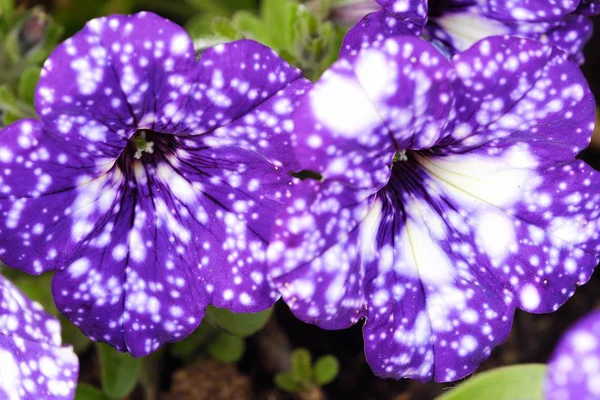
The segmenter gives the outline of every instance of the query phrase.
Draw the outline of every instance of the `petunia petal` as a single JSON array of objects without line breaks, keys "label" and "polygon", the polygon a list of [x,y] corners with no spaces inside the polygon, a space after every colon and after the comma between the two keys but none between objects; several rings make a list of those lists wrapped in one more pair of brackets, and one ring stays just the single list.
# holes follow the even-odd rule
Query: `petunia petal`
[{"label": "petunia petal", "polygon": [[125,146],[125,142],[137,129],[152,128],[157,131],[176,131],[182,114],[177,112],[188,103],[187,97],[192,87],[186,76],[195,66],[195,55],[191,40],[183,29],[167,20],[152,13],[143,12],[131,16],[117,15],[95,19],[87,23],[84,29],[58,47],[46,61],[36,96],[36,105],[47,128],[69,136],[71,143],[77,144],[85,138],[93,142],[81,147],[90,151],[90,146],[101,147],[92,154],[107,157],[111,155],[117,156]]},{"label": "petunia petal", "polygon": [[52,346],[61,346],[61,329],[60,324],[56,318],[46,313],[39,303],[35,302],[28,298],[8,280],[0,275],[0,289],[1,293],[0,314],[0,336],[17,336],[27,341],[43,343]]},{"label": "petunia petal", "polygon": [[[88,185],[105,165],[99,167],[60,138],[47,134],[39,121],[31,120],[22,120],[3,129],[0,147],[0,156],[3,162],[3,168],[0,178],[0,212],[3,218],[0,224],[0,257],[8,265],[20,267],[27,272],[37,274],[56,268],[77,248],[77,241],[72,241],[71,236],[80,239],[92,228],[85,217],[93,206],[90,202],[100,198],[99,186],[93,198],[82,198],[78,200],[72,189],[80,185]],[[69,214],[73,216],[82,215],[74,224],[69,218]],[[106,192],[104,199],[110,198],[110,192]]]},{"label": "petunia petal", "polygon": [[0,335],[0,372],[3,378],[0,384],[0,397],[8,399],[29,399],[68,400],[74,398],[78,372],[78,359],[72,349],[68,348],[51,347],[37,342],[33,342],[16,337],[9,337]]},{"label": "petunia petal", "polygon": [[198,120],[194,133],[200,133],[213,130],[251,112],[293,82],[302,77],[302,71],[292,67],[268,47],[250,40],[241,40],[234,42],[216,46],[202,53],[199,62],[192,75],[192,81],[198,83],[192,88],[189,107],[190,115],[195,115]]},{"label": "petunia petal", "polygon": [[[104,49],[106,53],[106,65],[112,72],[112,76],[119,82],[121,94],[125,100],[119,104],[114,98],[109,101],[130,115],[137,129],[151,129],[155,131],[175,133],[181,129],[180,124],[182,118],[189,117],[185,111],[186,105],[189,101],[187,96],[193,88],[194,81],[188,81],[186,76],[195,66],[195,53],[191,39],[183,28],[153,13],[143,12],[131,16],[117,15],[95,19],[89,22],[86,27]],[[80,33],[73,38],[76,47],[81,45]],[[108,104],[105,98],[103,103]]]},{"label": "petunia petal", "polygon": [[419,35],[427,21],[428,15],[428,2],[424,0],[375,0],[381,6],[383,11],[400,19],[407,28],[416,35]]},{"label": "petunia petal", "polygon": [[7,279],[0,276],[0,376],[0,397],[10,399],[30,398],[57,399],[73,399],[79,370],[78,359],[71,347],[61,347],[60,323],[57,319],[44,312],[41,305],[28,299]]},{"label": "petunia petal", "polygon": [[[399,13],[385,9],[369,14],[363,18],[348,32],[344,38],[340,52],[340,58],[344,58],[355,54],[363,48],[374,47],[379,47],[384,40],[394,36],[413,35],[419,35],[427,20],[427,6],[425,5],[425,13],[422,18],[412,19],[404,13]],[[424,3],[422,0],[417,3]]]},{"label": "petunia petal", "polygon": [[291,141],[294,124],[291,117],[300,100],[313,84],[309,81],[303,78],[294,81],[248,113],[226,125],[215,130],[201,139],[213,149],[231,149],[236,148],[241,151],[259,154],[273,164],[279,166],[283,166],[294,171],[299,171],[300,167],[290,155],[294,152]]},{"label": "petunia petal", "polygon": [[[587,16],[576,14],[572,14],[565,17],[561,22],[551,29],[548,29],[546,35],[542,35],[539,39],[543,42],[547,39],[549,43],[564,51],[575,61],[579,64],[583,64],[585,60],[583,50],[587,42],[591,39],[593,31],[593,23]],[[600,7],[597,8],[600,12]],[[535,39],[535,37],[530,38]]]},{"label": "petunia petal", "polygon": [[[395,149],[384,122],[354,74],[351,63],[346,60],[339,60],[321,78],[307,95],[301,101],[294,119],[294,130],[298,132],[311,132],[311,135],[292,136],[295,152],[302,168],[320,173],[327,178],[342,177],[350,183],[359,187],[371,188],[383,185],[389,177],[389,168]],[[369,154],[368,158],[362,154]]]},{"label": "petunia petal", "polygon": [[135,122],[129,108],[118,77],[113,69],[110,49],[105,48],[92,27],[97,25],[98,19],[88,23],[83,30],[57,47],[44,64],[35,97],[36,108],[44,124],[45,135],[54,137],[63,142],[65,148],[71,148],[73,153],[79,152],[82,158],[89,166],[106,164],[116,159],[135,130]]},{"label": "petunia petal", "polygon": [[[365,352],[370,365],[378,376],[398,379],[404,377],[425,381],[453,381],[472,373],[489,355],[491,349],[505,340],[510,330],[513,307],[505,302],[504,287],[483,267],[488,261],[474,249],[473,242],[468,234],[469,226],[452,204],[445,199],[423,171],[414,165],[412,174],[421,176],[422,191],[416,189],[407,178],[402,184],[402,171],[397,172],[396,183],[378,194],[378,200],[385,212],[377,222],[378,232],[370,238],[379,257],[374,259],[368,270],[377,271],[367,290],[369,297],[368,314],[364,328]],[[404,212],[398,212],[400,201]],[[460,222],[457,228],[451,225]]]},{"label": "petunia petal", "polygon": [[358,54],[339,61],[319,80],[300,105],[295,122],[297,132],[312,132],[296,141],[296,152],[303,168],[320,172],[325,178],[339,177],[356,186],[380,188],[389,178],[389,167],[395,152],[411,147],[415,149],[428,148],[439,141],[448,121],[453,100],[449,81],[450,65],[433,46],[426,42],[410,36],[386,40],[380,49],[365,49]]},{"label": "petunia petal", "polygon": [[[572,160],[580,151],[588,146],[593,129],[594,113],[594,100],[584,77],[575,64],[569,61],[565,54],[554,48],[530,40],[507,37],[493,37],[482,41],[468,50],[455,56],[452,61],[458,74],[455,90],[458,101],[456,121],[444,151],[463,152],[486,144],[484,151],[523,141],[530,146],[541,167]],[[472,92],[481,94],[476,96]]]},{"label": "petunia petal", "polygon": [[[542,21],[547,21],[558,20],[566,15],[575,11],[579,4],[580,0],[523,0],[516,2],[513,0],[487,0],[479,2],[481,7],[488,16],[501,20]],[[450,4],[454,1],[462,3],[464,0],[450,0]]]},{"label": "petunia petal", "polygon": [[310,179],[294,186],[291,201],[276,221],[276,227],[268,250],[269,274],[296,316],[302,320],[329,329],[346,328],[365,316],[366,297],[364,285],[366,270],[361,260],[363,256],[355,245],[359,237],[370,232],[359,229],[361,222],[367,217],[373,199],[369,192],[359,192],[339,181],[331,180],[321,183]]},{"label": "petunia petal", "polygon": [[[135,177],[122,187],[121,200],[112,207],[103,220],[104,225],[91,240],[84,242],[81,250],[69,266],[56,274],[52,285],[57,308],[94,340],[106,342],[123,351],[129,351],[135,356],[144,356],[156,350],[164,343],[179,340],[188,335],[198,326],[207,303],[207,295],[198,284],[198,265],[191,260],[200,260],[198,243],[192,244],[192,234],[200,235],[179,213],[189,218],[186,207],[171,194],[165,180],[168,174],[173,184],[184,185],[182,178],[172,173],[168,164],[161,164],[157,169],[137,163]],[[189,184],[181,189],[192,189]]]},{"label": "petunia petal", "polygon": [[588,17],[575,13],[566,15],[556,21],[524,21],[517,19],[498,19],[487,15],[479,5],[462,9],[449,10],[431,18],[425,30],[435,41],[446,44],[451,54],[466,50],[478,41],[494,36],[507,35],[522,37],[553,45],[568,53],[579,64],[583,63],[583,48],[592,35],[592,24]]},{"label": "petunia petal", "polygon": [[253,41],[244,40],[217,46],[204,52],[197,63],[191,39],[181,27],[152,13],[142,12],[131,16],[117,15],[91,20],[83,30],[59,46],[46,62],[36,97],[36,104],[48,129],[68,136],[70,142],[93,155],[105,157],[116,156],[125,147],[125,141],[138,129],[149,129],[157,132],[198,134],[215,129],[247,113],[301,76],[301,72],[286,63],[270,49]]},{"label": "petunia petal", "polygon": [[573,325],[563,336],[554,350],[548,366],[548,373],[546,377],[544,390],[545,398],[549,400],[561,400],[592,399],[600,396],[600,388],[598,382],[598,375],[600,371],[600,312],[596,309]]}]

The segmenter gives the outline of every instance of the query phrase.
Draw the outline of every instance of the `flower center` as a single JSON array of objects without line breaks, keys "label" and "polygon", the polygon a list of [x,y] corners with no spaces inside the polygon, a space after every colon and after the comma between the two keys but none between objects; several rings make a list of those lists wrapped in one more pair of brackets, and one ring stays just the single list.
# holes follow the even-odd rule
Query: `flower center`
[{"label": "flower center", "polygon": [[393,163],[391,164],[397,164],[395,163],[401,162],[408,161],[408,157],[405,149],[400,151],[396,152],[393,159]]},{"label": "flower center", "polygon": [[147,131],[143,130],[135,133],[132,139],[133,143],[136,148],[136,150],[133,156],[136,159],[141,159],[144,153],[153,154],[154,152],[154,142],[148,139]]},{"label": "flower center", "polygon": [[155,164],[174,152],[176,147],[175,139],[172,135],[164,134],[150,130],[139,130],[131,137],[125,149],[119,157],[118,164],[123,169],[127,171],[134,161],[140,161],[145,164]]}]

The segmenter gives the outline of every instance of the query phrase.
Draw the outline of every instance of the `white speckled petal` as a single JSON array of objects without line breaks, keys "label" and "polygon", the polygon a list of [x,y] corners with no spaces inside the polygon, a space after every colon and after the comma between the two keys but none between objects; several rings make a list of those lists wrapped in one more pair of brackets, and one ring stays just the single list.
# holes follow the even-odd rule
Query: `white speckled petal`
[{"label": "white speckled petal", "polygon": [[269,273],[295,315],[303,321],[316,324],[326,329],[341,329],[352,325],[365,316],[366,306],[365,287],[366,269],[361,259],[366,256],[355,246],[360,237],[371,234],[364,229],[376,229],[376,224],[366,228],[360,228],[361,221],[367,218],[373,196],[367,191],[359,191],[337,180],[327,180],[323,184],[311,179],[295,185],[290,201],[276,222],[275,235],[271,241],[267,255],[270,267]]},{"label": "white speckled petal", "polygon": [[564,15],[557,19],[549,18],[536,21],[524,20],[516,17],[506,19],[487,14],[483,6],[473,6],[458,8],[440,8],[430,20],[424,31],[435,41],[445,45],[451,54],[467,49],[479,40],[498,35],[509,35],[527,38],[539,41],[545,44],[551,44],[568,53],[571,58],[580,64],[584,63],[583,48],[592,35],[592,23],[588,17],[577,12]]},{"label": "white speckled petal", "polygon": [[[508,20],[513,19],[527,21],[536,21],[557,20],[576,10],[581,0],[489,0],[479,1],[481,9],[490,16],[500,20]],[[457,3],[461,5],[466,2],[462,0],[450,0],[448,4]]]},{"label": "white speckled petal", "polygon": [[[479,40],[492,36],[509,34],[553,44],[569,54],[579,64],[583,63],[583,47],[591,37],[592,25],[588,17],[600,12],[600,3],[596,0],[479,0],[450,0],[427,2],[416,0],[379,0],[382,10],[365,15],[348,33],[344,41],[341,52],[342,57],[352,54],[365,47],[378,47],[385,39],[401,35],[418,35],[422,34],[448,53],[453,54],[465,50]],[[376,7],[374,0],[370,6],[361,5],[366,11]],[[341,14],[354,15],[348,9]]]},{"label": "white speckled petal", "polygon": [[300,104],[295,120],[295,130],[303,135],[294,135],[294,145],[303,167],[320,173],[327,178],[339,178],[356,187],[378,189],[389,180],[391,161],[396,152],[409,147],[417,149],[426,148],[441,140],[450,116],[450,112],[453,101],[449,76],[453,72],[448,61],[429,43],[411,36],[406,36],[401,40],[387,40],[380,49],[371,48],[337,62],[323,76]]},{"label": "white speckled petal", "polygon": [[426,0],[376,0],[382,7],[381,11],[374,12],[367,15],[358,22],[345,36],[340,53],[340,57],[346,57],[353,54],[366,47],[379,47],[384,40],[391,37],[402,35],[413,35],[418,36],[423,29],[427,21],[428,5]]},{"label": "white speckled petal", "polygon": [[79,362],[71,347],[61,347],[60,321],[45,312],[39,303],[34,302],[29,299],[4,277],[0,276],[0,377],[0,399],[14,399],[67,400],[73,398],[78,376]]},{"label": "white speckled petal", "polygon": [[[535,156],[537,165],[541,167],[570,161],[589,144],[594,125],[594,99],[580,70],[574,67],[565,54],[555,48],[530,40],[507,37],[495,37],[480,41],[468,50],[453,57],[452,62],[457,72],[458,79],[455,84],[457,115],[443,151],[461,153],[467,150],[484,153],[522,142]],[[524,164],[531,160],[523,159]]]},{"label": "white speckled petal", "polygon": [[[78,146],[72,146],[61,138],[45,133],[42,122],[35,120],[23,120],[2,129],[0,143],[0,157],[3,162],[3,169],[0,175],[0,213],[3,217],[0,226],[0,257],[7,265],[16,266],[29,273],[38,274],[55,268],[63,263],[77,247],[78,243],[71,238],[79,239],[90,231],[93,225],[85,219],[89,212],[90,200],[94,201],[100,198],[99,186],[92,184],[98,168],[78,151]],[[73,189],[79,186],[88,186],[91,197],[79,197]],[[108,202],[113,196],[107,189],[102,197]],[[105,175],[99,180],[106,182]]]}]

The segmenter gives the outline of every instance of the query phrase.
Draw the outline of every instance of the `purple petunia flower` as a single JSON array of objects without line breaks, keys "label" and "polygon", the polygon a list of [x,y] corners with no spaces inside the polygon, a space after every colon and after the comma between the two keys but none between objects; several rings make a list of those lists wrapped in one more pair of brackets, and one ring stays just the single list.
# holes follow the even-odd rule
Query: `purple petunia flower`
[{"label": "purple petunia flower", "polygon": [[598,260],[600,203],[599,174],[574,157],[589,144],[594,124],[594,100],[579,69],[563,52],[538,42],[511,37],[492,37],[448,60],[429,43],[412,36],[391,38],[336,63],[303,99],[295,115],[294,143],[303,168],[322,174],[322,181],[305,181],[297,187],[280,217],[268,253],[270,274],[296,317],[327,329],[342,329],[365,319],[364,332],[366,357],[377,376],[451,382],[472,373],[494,348],[508,337],[515,308],[538,313],[554,311],[588,280]]},{"label": "purple petunia flower", "polygon": [[[480,39],[496,35],[513,35],[533,39],[559,47],[580,64],[584,61],[582,49],[592,34],[593,23],[587,17],[600,13],[600,0],[532,0],[515,2],[511,0],[433,0],[361,0],[362,11],[375,11],[363,19],[351,33],[346,45],[357,48],[353,40],[363,40],[365,33],[369,38],[367,45],[376,37],[382,38],[405,33],[405,25],[418,34],[421,33],[441,44],[452,54],[465,50]],[[341,17],[351,18],[342,7]],[[356,34],[360,37],[352,39]],[[350,3],[344,7],[351,7]]]},{"label": "purple petunia flower", "polygon": [[29,299],[4,277],[0,277],[0,398],[9,400],[28,399],[48,400],[70,399],[74,397],[78,374],[79,365],[77,357],[71,347],[61,347],[61,332],[59,320],[45,312],[40,304]]},{"label": "purple petunia flower", "polygon": [[182,28],[150,12],[131,16],[117,15],[90,21],[83,30],[59,46],[45,63],[36,94],[36,108],[42,120],[23,120],[0,131],[0,215],[0,257],[8,265],[36,275],[54,269],[53,293],[57,307],[91,339],[108,343],[137,357],[149,354],[163,344],[184,338],[197,327],[208,304],[238,312],[255,312],[270,307],[278,297],[265,278],[265,252],[274,217],[289,190],[289,171],[297,166],[290,146],[291,112],[310,83],[271,50],[255,42],[243,40],[207,49],[197,62],[191,40]]}]

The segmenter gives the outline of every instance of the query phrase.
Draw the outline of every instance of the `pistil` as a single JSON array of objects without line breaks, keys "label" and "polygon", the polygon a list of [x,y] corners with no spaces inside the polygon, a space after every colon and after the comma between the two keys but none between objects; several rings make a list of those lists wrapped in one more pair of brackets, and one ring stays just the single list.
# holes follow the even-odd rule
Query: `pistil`
[{"label": "pistil", "polygon": [[137,150],[134,155],[134,159],[142,159],[143,153],[154,154],[154,142],[146,140],[146,136],[147,136],[145,131],[141,131],[140,133],[135,135],[133,139],[135,145]]}]

